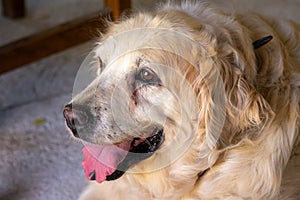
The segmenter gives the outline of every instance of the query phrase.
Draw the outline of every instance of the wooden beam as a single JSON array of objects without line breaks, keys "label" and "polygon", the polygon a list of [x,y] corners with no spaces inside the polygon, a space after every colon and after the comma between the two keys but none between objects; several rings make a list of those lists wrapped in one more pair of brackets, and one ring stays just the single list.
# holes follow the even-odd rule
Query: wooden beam
[{"label": "wooden beam", "polygon": [[122,12],[130,11],[131,7],[131,0],[105,0],[105,6],[111,9],[112,11],[112,16],[111,16],[113,20],[117,20],[119,19]]},{"label": "wooden beam", "polygon": [[0,74],[17,68],[23,65],[28,64],[37,60],[43,58],[52,54],[82,43],[90,40],[98,36],[98,32],[104,32],[107,27],[103,18],[107,18],[109,16],[109,12],[105,9],[100,17],[99,13],[86,16],[60,25],[50,29],[11,43],[7,45],[0,47]]},{"label": "wooden beam", "polygon": [[2,0],[2,7],[3,15],[7,17],[15,19],[17,18],[21,18],[25,16],[25,0]]}]

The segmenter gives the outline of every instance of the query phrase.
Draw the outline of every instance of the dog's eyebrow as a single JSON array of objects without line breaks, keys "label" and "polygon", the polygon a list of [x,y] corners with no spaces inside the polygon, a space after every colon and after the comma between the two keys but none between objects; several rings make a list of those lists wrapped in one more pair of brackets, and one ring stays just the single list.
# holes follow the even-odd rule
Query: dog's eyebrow
[{"label": "dog's eyebrow", "polygon": [[139,67],[143,61],[144,60],[140,57],[139,56],[136,60],[136,65]]},{"label": "dog's eyebrow", "polygon": [[149,63],[149,60],[144,56],[140,56],[136,59],[136,63],[137,67],[139,67],[143,66],[143,64]]}]

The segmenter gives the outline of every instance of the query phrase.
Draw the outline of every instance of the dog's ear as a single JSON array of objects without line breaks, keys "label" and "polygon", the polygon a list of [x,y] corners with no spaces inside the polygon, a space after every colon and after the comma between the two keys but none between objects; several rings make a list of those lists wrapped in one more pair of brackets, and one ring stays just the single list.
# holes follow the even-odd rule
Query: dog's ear
[{"label": "dog's ear", "polygon": [[256,64],[254,51],[252,45],[252,41],[241,38],[238,36],[233,36],[228,33],[223,34],[219,33],[210,38],[204,38],[207,40],[205,50],[207,55],[202,57],[199,61],[200,78],[195,83],[195,87],[199,94],[199,102],[206,131],[206,138],[207,143],[210,148],[224,148],[237,143],[244,137],[253,138],[258,134],[261,127],[265,125],[272,115],[272,111],[268,103],[255,86],[256,76]]}]

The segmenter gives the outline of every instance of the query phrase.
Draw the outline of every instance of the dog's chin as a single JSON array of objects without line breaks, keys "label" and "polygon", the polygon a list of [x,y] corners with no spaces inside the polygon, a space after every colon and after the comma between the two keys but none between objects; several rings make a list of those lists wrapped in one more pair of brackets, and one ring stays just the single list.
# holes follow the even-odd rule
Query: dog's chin
[{"label": "dog's chin", "polygon": [[157,151],[164,141],[164,132],[162,128],[155,128],[152,132],[148,137],[142,138],[134,138],[115,145],[106,145],[86,144],[83,150],[84,160],[82,163],[87,179],[91,180],[95,180],[100,183],[106,180],[108,181],[115,180],[119,178],[132,166],[150,157]]}]

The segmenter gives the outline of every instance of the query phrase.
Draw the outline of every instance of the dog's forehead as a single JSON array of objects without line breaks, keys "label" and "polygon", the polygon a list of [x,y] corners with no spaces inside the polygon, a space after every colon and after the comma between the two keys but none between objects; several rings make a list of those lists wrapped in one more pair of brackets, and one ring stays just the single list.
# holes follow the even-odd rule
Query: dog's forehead
[{"label": "dog's forehead", "polygon": [[187,59],[189,56],[189,52],[193,49],[198,48],[198,43],[194,41],[191,37],[183,33],[168,29],[163,28],[145,27],[141,28],[137,28],[111,34],[111,33],[103,37],[103,40],[101,41],[96,49],[96,55],[100,57],[105,64],[113,62],[126,54],[129,54],[133,52],[147,51],[148,49],[155,50],[161,50],[166,52],[170,52],[175,55],[179,55]]},{"label": "dog's forehead", "polygon": [[113,74],[114,76],[123,75],[133,70],[137,67],[136,62],[137,59],[141,56],[141,52],[138,50],[141,48],[137,48],[133,46],[137,45],[129,42],[129,38],[126,39],[122,36],[116,37],[112,36],[107,39],[99,44],[97,48],[95,49],[95,53],[96,57],[100,58],[105,66],[102,72],[104,74]]},{"label": "dog's forehead", "polygon": [[136,60],[139,56],[140,55],[136,52],[131,52],[119,56],[114,59],[107,62],[104,71],[103,69],[103,74],[110,76],[112,75],[113,76],[116,78],[120,78],[125,76],[129,73],[133,71],[137,68],[136,61]]},{"label": "dog's forehead", "polygon": [[140,38],[138,31],[139,30],[132,30],[107,37],[105,40],[101,41],[96,49],[96,55],[100,57],[106,64],[113,62],[120,59],[122,57],[126,57],[125,54],[130,54],[137,51],[142,48],[146,48],[147,39],[146,37],[142,38]]}]

